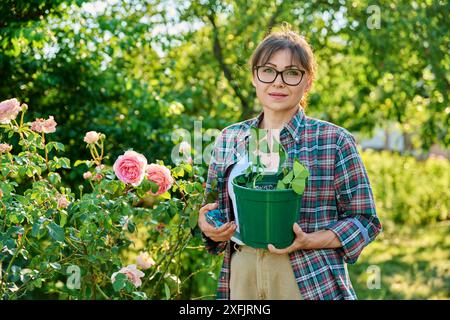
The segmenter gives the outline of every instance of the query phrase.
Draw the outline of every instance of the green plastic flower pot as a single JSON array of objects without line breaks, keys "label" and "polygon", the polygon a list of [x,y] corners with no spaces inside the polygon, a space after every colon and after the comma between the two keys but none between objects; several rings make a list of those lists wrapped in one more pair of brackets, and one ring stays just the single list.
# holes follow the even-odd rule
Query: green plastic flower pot
[{"label": "green plastic flower pot", "polygon": [[[303,194],[297,194],[292,189],[280,190],[272,190],[254,189],[243,186],[239,186],[235,181],[239,176],[232,180],[233,189],[236,197],[236,204],[239,216],[239,226],[241,239],[247,245],[256,248],[267,248],[267,244],[272,244],[278,248],[284,248],[290,246],[294,240],[295,236],[293,230],[293,224],[298,221]],[[255,184],[260,187],[271,186],[275,188],[280,176],[276,175],[266,175],[259,181]]]}]

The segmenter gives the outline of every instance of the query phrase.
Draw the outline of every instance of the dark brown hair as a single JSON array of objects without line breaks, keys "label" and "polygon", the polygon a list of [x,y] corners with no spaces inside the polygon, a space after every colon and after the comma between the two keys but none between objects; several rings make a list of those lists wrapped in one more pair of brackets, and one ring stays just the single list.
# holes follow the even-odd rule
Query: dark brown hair
[{"label": "dark brown hair", "polygon": [[[291,64],[294,60],[302,67],[306,69],[311,80],[311,85],[313,80],[315,77],[316,65],[313,53],[311,47],[303,36],[292,30],[288,23],[283,23],[280,27],[266,35],[265,37],[255,50],[250,58],[249,62],[252,72],[257,65],[264,65],[271,57],[274,53],[280,50],[288,49],[290,50],[292,59]],[[310,88],[307,88],[307,90],[302,98],[300,102],[301,106],[306,110],[307,102],[307,93]]]}]

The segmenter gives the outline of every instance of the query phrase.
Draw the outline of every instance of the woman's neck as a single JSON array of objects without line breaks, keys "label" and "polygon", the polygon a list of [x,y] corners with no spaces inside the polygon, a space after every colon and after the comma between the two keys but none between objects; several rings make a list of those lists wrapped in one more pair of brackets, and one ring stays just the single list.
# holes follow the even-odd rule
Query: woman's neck
[{"label": "woman's neck", "polygon": [[289,122],[301,106],[297,106],[285,111],[277,112],[264,107],[264,115],[262,120],[260,124],[259,123],[259,128],[264,129],[282,129],[285,123]]}]

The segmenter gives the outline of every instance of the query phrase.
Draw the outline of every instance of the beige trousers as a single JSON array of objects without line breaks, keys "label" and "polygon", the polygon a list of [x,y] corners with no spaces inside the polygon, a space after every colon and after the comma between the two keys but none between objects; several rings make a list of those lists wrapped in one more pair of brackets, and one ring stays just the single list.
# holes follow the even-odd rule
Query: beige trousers
[{"label": "beige trousers", "polygon": [[290,263],[288,254],[281,255],[272,253],[265,249],[257,249],[246,246],[240,246],[232,255],[231,259],[230,282],[230,300],[237,300],[302,300],[302,298]]}]

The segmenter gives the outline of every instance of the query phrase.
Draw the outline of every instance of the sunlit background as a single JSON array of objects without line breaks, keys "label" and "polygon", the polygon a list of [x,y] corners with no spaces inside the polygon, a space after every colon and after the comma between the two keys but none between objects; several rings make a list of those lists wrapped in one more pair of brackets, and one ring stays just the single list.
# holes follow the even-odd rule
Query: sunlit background
[{"label": "sunlit background", "polygon": [[[168,163],[175,143],[172,134],[176,128],[192,132],[189,143],[193,144],[194,121],[201,121],[201,130],[221,129],[233,123],[253,117],[261,111],[251,80],[248,62],[250,55],[268,31],[285,21],[306,38],[312,46],[317,60],[318,74],[308,98],[307,115],[343,126],[356,136],[372,184],[378,211],[384,231],[362,254],[357,263],[347,267],[359,299],[448,299],[450,295],[450,166],[449,100],[450,75],[448,1],[267,1],[263,0],[247,1],[156,1],[134,0],[82,1],[2,0],[0,6],[0,101],[15,97],[29,105],[29,117],[46,117],[53,114],[59,128],[52,138],[65,144],[67,157],[77,159],[89,157],[82,138],[87,131],[94,130],[106,134],[106,150],[111,157],[106,164],[130,147],[141,151],[152,161],[159,159]],[[200,240],[185,249],[182,260],[191,276],[178,297],[190,299],[213,299],[221,257],[210,256],[202,248]],[[51,290],[44,285],[25,298],[64,298],[52,285]],[[74,167],[65,179],[73,187],[83,182],[81,167]],[[136,237],[137,247],[145,236],[145,228]],[[212,142],[204,135],[203,148]]]}]

